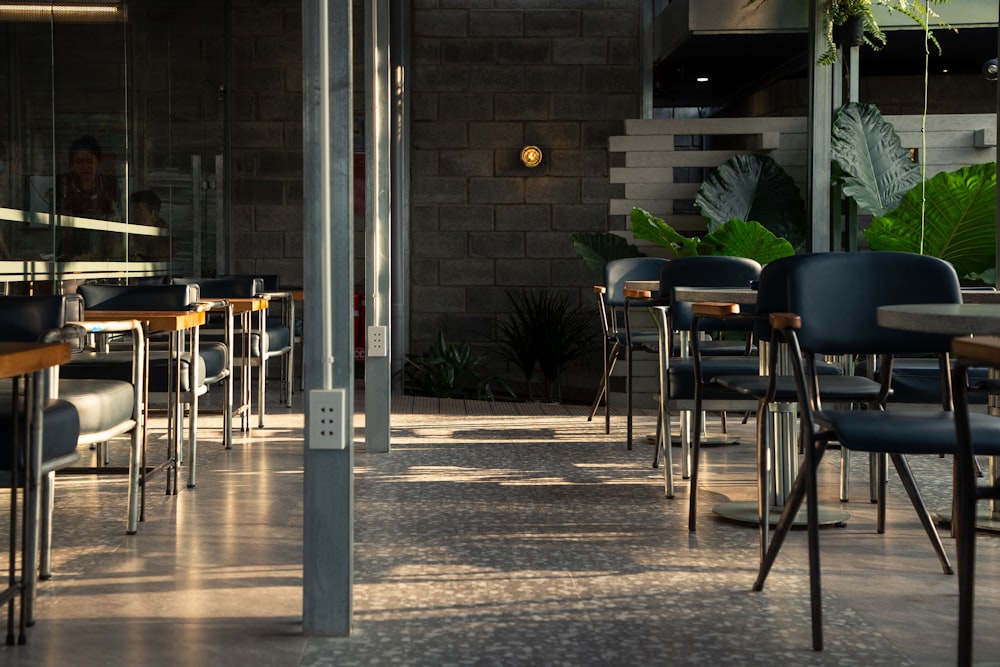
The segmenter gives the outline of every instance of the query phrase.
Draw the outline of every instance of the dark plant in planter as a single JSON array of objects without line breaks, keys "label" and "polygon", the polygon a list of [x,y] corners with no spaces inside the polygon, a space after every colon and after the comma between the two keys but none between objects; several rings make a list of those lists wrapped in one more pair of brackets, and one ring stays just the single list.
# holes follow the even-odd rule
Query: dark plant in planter
[{"label": "dark plant in planter", "polygon": [[494,400],[493,384],[497,386],[514,397],[509,387],[496,375],[485,370],[486,357],[473,354],[471,347],[467,342],[455,344],[446,341],[443,331],[439,331],[437,338],[426,353],[419,355],[408,355],[404,370],[407,389],[410,393],[441,398],[460,398],[482,400]]},{"label": "dark plant in planter", "polygon": [[536,365],[542,371],[545,387],[545,394],[548,399],[561,398],[560,380],[564,372],[594,349],[596,328],[593,313],[572,306],[568,296],[547,291],[522,289],[506,292],[512,308],[510,317],[497,323],[497,341],[499,352],[522,371],[529,389]]}]

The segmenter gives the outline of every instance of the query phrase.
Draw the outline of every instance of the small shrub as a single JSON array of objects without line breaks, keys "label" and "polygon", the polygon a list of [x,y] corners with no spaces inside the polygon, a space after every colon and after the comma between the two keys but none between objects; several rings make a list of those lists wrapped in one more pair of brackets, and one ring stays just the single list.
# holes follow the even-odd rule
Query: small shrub
[{"label": "small shrub", "polygon": [[589,353],[594,342],[594,314],[572,306],[568,296],[547,291],[522,290],[508,291],[507,297],[512,307],[511,316],[498,322],[496,340],[500,353],[523,372],[530,392],[531,380],[536,364],[544,377],[546,397],[550,399],[560,398],[560,379],[565,371]]},{"label": "small shrub", "polygon": [[495,375],[484,370],[485,358],[472,353],[471,346],[465,342],[454,344],[446,341],[443,331],[439,331],[437,338],[428,351],[421,355],[408,355],[404,369],[407,390],[415,394],[443,398],[460,398],[482,400],[494,400],[493,385],[496,385],[512,396],[513,392]]}]

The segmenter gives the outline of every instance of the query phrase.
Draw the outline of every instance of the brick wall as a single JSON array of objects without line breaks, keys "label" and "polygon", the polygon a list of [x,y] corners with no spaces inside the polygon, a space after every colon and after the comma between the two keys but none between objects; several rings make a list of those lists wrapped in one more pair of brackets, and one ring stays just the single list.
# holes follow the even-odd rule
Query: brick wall
[{"label": "brick wall", "polygon": [[300,0],[231,0],[231,72],[230,101],[232,112],[232,209],[230,249],[233,273],[279,273],[284,284],[301,286],[303,257],[302,211],[302,41]]},{"label": "brick wall", "polygon": [[[608,229],[608,200],[622,193],[608,182],[607,137],[621,133],[624,119],[638,116],[640,78],[638,40],[639,0],[413,0],[412,64],[408,77],[412,97],[411,312],[411,351],[422,352],[442,326],[452,341],[470,340],[487,353],[496,314],[508,312],[505,290],[523,287],[563,290],[584,307],[593,308],[590,286],[599,281],[599,272],[588,270],[572,250],[569,233]],[[301,13],[299,0],[232,0],[233,209],[232,254],[235,272],[280,273],[284,284],[302,283]],[[356,87],[363,83],[361,54],[363,6],[355,1]],[[530,171],[517,160],[522,145],[538,144],[545,154],[542,165]],[[355,221],[356,282],[363,281],[363,218]],[[354,106],[364,109],[360,91]]]},{"label": "brick wall", "polygon": [[[589,309],[594,298],[589,287],[599,280],[599,274],[586,268],[573,250],[569,237],[572,232],[608,230],[608,199],[622,194],[608,182],[607,137],[620,133],[624,119],[638,116],[640,83],[638,42],[639,0],[466,0],[414,0],[413,7],[411,90],[413,103],[412,134],[412,256],[411,345],[421,352],[442,326],[449,339],[486,343],[497,315],[509,312],[505,291],[519,288],[560,289]],[[541,166],[529,170],[519,162],[519,151],[524,144],[537,144],[545,154]]]}]

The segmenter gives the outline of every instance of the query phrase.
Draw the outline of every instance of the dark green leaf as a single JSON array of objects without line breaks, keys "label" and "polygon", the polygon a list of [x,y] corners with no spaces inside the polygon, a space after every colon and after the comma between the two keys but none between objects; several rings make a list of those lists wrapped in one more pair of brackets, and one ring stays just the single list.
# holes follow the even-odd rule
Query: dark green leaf
[{"label": "dark green leaf", "polygon": [[577,233],[570,235],[574,248],[589,268],[602,269],[608,261],[615,259],[644,256],[640,250],[621,236],[608,232],[601,233]]},{"label": "dark green leaf", "polygon": [[731,158],[714,170],[703,182],[695,198],[695,203],[703,215],[709,219],[708,228],[712,232],[734,218],[742,220],[755,220],[776,235],[788,239],[795,248],[804,241],[806,226],[805,208],[799,189],[787,172],[770,157],[753,154],[740,154]]},{"label": "dark green leaf", "polygon": [[902,196],[920,182],[921,175],[919,166],[912,161],[909,151],[903,148],[894,127],[884,119],[877,108],[870,104],[848,103],[839,110],[834,122],[831,148],[833,158],[844,172],[843,191],[857,202],[858,206],[878,216],[897,207]]}]

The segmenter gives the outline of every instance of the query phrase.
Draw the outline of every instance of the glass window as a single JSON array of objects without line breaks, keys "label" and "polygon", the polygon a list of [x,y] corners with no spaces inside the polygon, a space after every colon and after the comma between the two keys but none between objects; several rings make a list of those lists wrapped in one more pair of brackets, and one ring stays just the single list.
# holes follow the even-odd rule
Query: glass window
[{"label": "glass window", "polygon": [[8,282],[67,285],[80,280],[124,280],[173,274],[210,275],[216,268],[215,239],[226,215],[218,196],[225,184],[226,57],[224,0],[149,0],[142,2],[39,3],[14,15],[0,1],[0,47],[8,57],[0,60],[0,85],[6,89],[6,104],[0,104],[0,272]]}]

